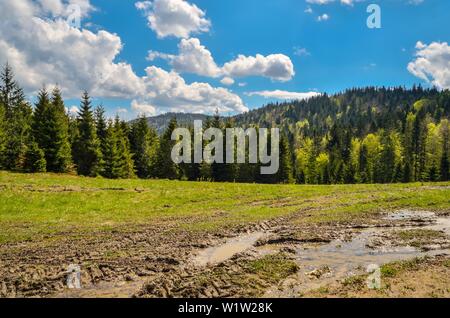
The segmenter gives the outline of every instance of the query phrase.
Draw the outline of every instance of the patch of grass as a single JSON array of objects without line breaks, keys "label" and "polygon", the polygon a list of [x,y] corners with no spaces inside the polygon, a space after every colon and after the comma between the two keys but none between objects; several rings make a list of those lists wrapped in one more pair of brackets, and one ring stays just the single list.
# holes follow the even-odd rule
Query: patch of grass
[{"label": "patch of grass", "polygon": [[[442,189],[421,188],[421,184],[367,185],[335,185],[331,186],[301,185],[269,185],[225,183],[191,182],[160,180],[110,180],[99,178],[89,178],[59,174],[23,174],[0,171],[0,243],[23,241],[39,241],[96,232],[124,231],[134,231],[143,226],[154,226],[184,231],[200,231],[213,232],[223,228],[240,227],[247,224],[264,221],[298,212],[303,211],[295,222],[318,223],[352,222],[359,219],[369,218],[383,210],[390,209],[425,207],[429,209],[446,211],[450,210],[450,186]],[[448,186],[449,182],[438,185]]]},{"label": "patch of grass", "polygon": [[280,281],[297,272],[298,271],[298,267],[296,263],[289,259],[283,254],[277,254],[273,255],[269,255],[257,260],[250,261],[247,267],[250,271],[250,272],[255,274],[259,277],[264,279],[265,281],[269,281],[275,283]]},{"label": "patch of grass", "polygon": [[317,291],[320,295],[321,294],[325,295],[329,293],[329,288],[324,286],[319,288],[318,287]]},{"label": "patch of grass", "polygon": [[426,229],[415,229],[413,230],[400,231],[396,233],[396,234],[398,238],[405,241],[417,239],[426,240],[431,240],[445,237],[445,234],[439,231],[432,230]]},{"label": "patch of grass", "polygon": [[409,245],[417,248],[421,248],[427,245],[446,238],[446,234],[442,232],[433,230],[425,229],[415,229],[409,230],[398,231],[393,234],[394,238],[398,240],[401,245]]},{"label": "patch of grass", "polygon": [[419,269],[422,264],[426,263],[429,259],[428,257],[424,257],[422,258],[415,258],[410,260],[404,261],[394,262],[386,264],[381,267],[381,273],[383,278],[391,278],[397,276],[397,275],[406,271],[411,271]]},{"label": "patch of grass", "polygon": [[358,275],[356,276],[352,276],[347,278],[342,281],[342,285],[348,287],[352,287],[358,289],[363,288],[365,285],[366,281],[366,277],[363,275]]},{"label": "patch of grass", "polygon": [[398,273],[399,272],[398,267],[392,264],[386,264],[381,267],[381,274],[383,278],[391,277],[395,277]]}]

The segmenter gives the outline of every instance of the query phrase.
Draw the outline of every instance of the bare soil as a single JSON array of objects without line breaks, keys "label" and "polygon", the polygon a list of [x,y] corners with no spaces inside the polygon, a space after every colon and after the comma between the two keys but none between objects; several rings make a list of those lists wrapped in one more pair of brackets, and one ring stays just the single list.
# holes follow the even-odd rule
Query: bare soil
[{"label": "bare soil", "polygon": [[[3,244],[0,254],[0,297],[262,297],[294,297],[309,296],[313,297],[406,296],[448,297],[450,288],[448,258],[439,255],[447,255],[450,244],[447,223],[442,224],[434,214],[413,213],[406,217],[388,217],[382,215],[372,218],[358,219],[353,222],[339,222],[317,224],[297,221],[305,217],[308,211],[301,211],[292,215],[260,223],[234,228],[211,231],[187,231],[164,223],[164,227],[156,225],[73,236],[69,235],[50,240]],[[428,255],[432,257],[416,268],[402,272],[385,280],[385,288],[381,291],[365,290],[364,286],[349,285],[341,291],[341,282],[350,277],[356,277],[365,271],[365,266],[372,262],[383,264],[399,260],[407,260]],[[80,264],[82,289],[75,290],[66,288],[67,267],[71,264]],[[431,231],[423,235],[407,234],[421,229]]]}]

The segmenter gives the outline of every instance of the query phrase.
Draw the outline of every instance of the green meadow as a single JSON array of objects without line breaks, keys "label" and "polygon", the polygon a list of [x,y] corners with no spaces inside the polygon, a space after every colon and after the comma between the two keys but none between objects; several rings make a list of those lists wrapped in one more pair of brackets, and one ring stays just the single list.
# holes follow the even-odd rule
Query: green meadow
[{"label": "green meadow", "polygon": [[109,180],[101,178],[87,178],[69,175],[45,174],[24,174],[0,172],[0,243],[27,241],[36,241],[73,235],[107,231],[133,231],[146,226],[166,227],[171,230],[196,231],[214,231],[221,228],[231,228],[294,214],[293,222],[318,223],[351,222],[356,219],[364,218],[384,212],[406,208],[437,211],[450,211],[450,182],[445,183],[374,185],[334,185],[330,186],[272,185],[226,183],[189,182],[162,180]]}]

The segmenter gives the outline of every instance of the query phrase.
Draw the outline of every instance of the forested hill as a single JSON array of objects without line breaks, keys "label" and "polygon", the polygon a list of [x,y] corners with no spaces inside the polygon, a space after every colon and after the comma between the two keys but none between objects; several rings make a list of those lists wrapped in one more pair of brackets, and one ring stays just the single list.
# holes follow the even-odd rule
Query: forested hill
[{"label": "forested hill", "polygon": [[[293,132],[301,126],[304,134],[326,134],[333,125],[351,127],[353,133],[359,136],[363,136],[380,128],[389,129],[399,129],[399,124],[403,122],[409,112],[415,112],[420,105],[415,102],[425,99],[439,107],[433,107],[433,118],[437,120],[449,116],[449,91],[443,93],[433,89],[424,89],[416,86],[411,89],[397,88],[380,88],[370,87],[352,89],[331,96],[325,94],[308,100],[269,104],[261,108],[242,114],[230,117],[236,126],[243,126],[276,127],[281,128],[286,132]],[[148,124],[161,133],[167,128],[171,119],[175,118],[180,126],[192,125],[194,120],[205,120],[212,119],[212,116],[184,113],[167,113],[162,115],[147,118]]]},{"label": "forested hill", "polygon": [[308,100],[269,104],[262,108],[251,111],[247,113],[235,116],[234,120],[237,125],[257,125],[261,127],[277,127],[286,129],[293,133],[300,128],[304,134],[311,135],[317,134],[322,135],[328,133],[333,126],[344,127],[349,127],[355,136],[363,136],[369,133],[374,132],[381,128],[388,129],[400,129],[409,112],[416,112],[422,105],[426,106],[423,111],[431,114],[433,118],[437,120],[443,117],[448,117],[450,100],[448,91],[443,93],[433,89],[424,89],[420,87],[415,87],[409,90],[402,88],[381,88],[369,87],[351,89],[344,92],[331,96],[325,94]]}]

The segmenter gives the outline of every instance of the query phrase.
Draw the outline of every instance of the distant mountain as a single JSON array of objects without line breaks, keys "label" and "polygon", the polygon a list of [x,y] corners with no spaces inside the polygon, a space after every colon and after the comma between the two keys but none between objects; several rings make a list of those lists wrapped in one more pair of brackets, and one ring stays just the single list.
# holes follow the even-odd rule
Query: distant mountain
[{"label": "distant mountain", "polygon": [[175,117],[179,126],[184,127],[191,126],[195,120],[199,120],[206,121],[209,116],[201,114],[181,113],[168,113],[153,117],[147,117],[148,124],[153,127],[157,130],[159,134],[163,133],[167,127],[171,119]]}]

